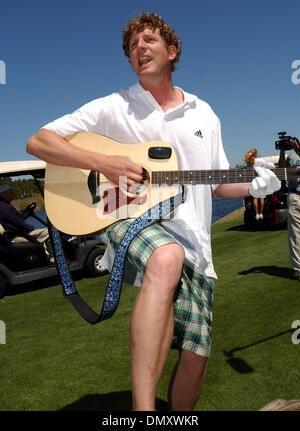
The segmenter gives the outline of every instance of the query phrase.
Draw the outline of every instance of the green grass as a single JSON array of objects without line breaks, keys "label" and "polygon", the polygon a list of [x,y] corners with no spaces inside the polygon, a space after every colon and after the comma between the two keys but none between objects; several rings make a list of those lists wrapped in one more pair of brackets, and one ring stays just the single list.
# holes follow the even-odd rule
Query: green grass
[{"label": "green grass", "polygon": [[[247,232],[239,228],[241,221],[213,225],[213,250],[215,267],[219,277],[215,285],[215,302],[213,344],[203,391],[195,410],[257,410],[276,398],[299,399],[299,360],[300,346],[291,343],[291,325],[294,320],[300,320],[299,297],[300,283],[292,279],[288,252],[286,231]],[[0,319],[6,323],[6,345],[0,345],[1,362],[0,367],[1,383],[0,388],[1,410],[131,410],[129,346],[129,324],[132,305],[138,289],[124,284],[120,304],[116,314],[109,320],[93,326],[86,323],[74,310],[67,300],[62,297],[60,285],[27,291],[20,289],[21,294],[9,295],[0,301]],[[93,308],[100,311],[108,276],[96,279],[84,279],[76,282],[77,289]],[[158,389],[158,398],[165,405],[169,375],[176,361],[176,352],[171,351]]]}]

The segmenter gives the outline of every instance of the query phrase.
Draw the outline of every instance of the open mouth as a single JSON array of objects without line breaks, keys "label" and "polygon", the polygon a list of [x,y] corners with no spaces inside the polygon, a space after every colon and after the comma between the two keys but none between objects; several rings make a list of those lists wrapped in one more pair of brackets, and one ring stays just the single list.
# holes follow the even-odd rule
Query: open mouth
[{"label": "open mouth", "polygon": [[148,64],[150,61],[151,63],[151,58],[149,57],[141,57],[139,60],[139,65],[142,66]]}]

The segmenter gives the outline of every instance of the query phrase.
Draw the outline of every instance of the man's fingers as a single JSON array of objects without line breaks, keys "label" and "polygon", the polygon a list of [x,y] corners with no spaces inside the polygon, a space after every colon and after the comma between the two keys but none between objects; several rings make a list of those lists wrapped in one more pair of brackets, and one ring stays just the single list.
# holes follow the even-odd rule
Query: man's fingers
[{"label": "man's fingers", "polygon": [[102,171],[104,174],[112,183],[117,184],[121,181],[123,185],[127,187],[133,184],[142,182],[143,178],[143,169],[138,165],[132,162],[128,157],[124,156],[107,156],[107,163]]},{"label": "man's fingers", "polygon": [[281,183],[275,174],[270,169],[262,168],[256,168],[256,171],[261,178],[265,181],[267,188],[267,194],[271,194],[277,191],[281,188]]},{"label": "man's fingers", "polygon": [[249,190],[250,195],[257,198],[264,198],[266,194],[266,189],[267,189],[265,181],[261,178],[260,177],[256,177],[252,182],[250,187]]},{"label": "man's fingers", "polygon": [[256,186],[258,190],[262,190],[260,191],[265,194],[265,193],[267,190],[267,185],[265,180],[261,177],[257,177],[256,180]]},{"label": "man's fingers", "polygon": [[298,139],[297,138],[293,138],[291,139],[291,143],[293,147],[293,148],[296,152],[300,152],[300,144]]},{"label": "man's fingers", "polygon": [[249,189],[249,193],[254,197],[258,198],[262,198],[266,196],[266,195],[270,195],[277,191],[281,188],[281,183],[274,173],[270,170],[265,168],[259,167],[255,167],[255,171],[257,172],[258,176],[253,180]]},{"label": "man's fingers", "polygon": [[128,164],[126,167],[126,172],[128,179],[128,184],[130,184],[142,182],[143,178],[143,171],[142,167],[131,162],[128,162]]}]

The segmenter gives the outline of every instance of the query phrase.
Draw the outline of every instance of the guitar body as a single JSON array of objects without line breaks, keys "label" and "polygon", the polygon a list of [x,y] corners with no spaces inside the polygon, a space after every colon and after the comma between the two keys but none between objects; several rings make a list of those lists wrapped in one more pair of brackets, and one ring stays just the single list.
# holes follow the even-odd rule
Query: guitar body
[{"label": "guitar body", "polygon": [[161,201],[177,194],[180,186],[151,186],[151,171],[178,171],[178,162],[174,149],[168,159],[157,159],[148,156],[149,148],[158,147],[171,148],[169,144],[159,141],[154,141],[136,144],[123,144],[98,134],[80,132],[65,138],[72,145],[89,151],[106,155],[127,156],[135,163],[143,167],[147,172],[147,178],[137,193],[127,193],[122,186],[113,184],[103,175],[89,170],[54,165],[47,163],[45,178],[45,207],[48,218],[55,227],[62,232],[72,235],[86,235],[98,233],[104,230],[112,224],[122,219],[138,217],[150,208]]}]

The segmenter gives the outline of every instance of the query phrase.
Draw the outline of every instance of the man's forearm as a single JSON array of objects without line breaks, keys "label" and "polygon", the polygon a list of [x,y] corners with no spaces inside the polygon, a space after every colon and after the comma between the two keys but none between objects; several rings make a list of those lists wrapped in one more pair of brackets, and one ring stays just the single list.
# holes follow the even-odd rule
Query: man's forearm
[{"label": "man's forearm", "polygon": [[132,162],[128,156],[121,156],[107,155],[96,152],[87,151],[71,144],[54,132],[44,129],[42,129],[30,138],[27,144],[27,152],[51,164],[70,167],[97,171],[101,173],[114,184],[119,184],[119,177],[126,177],[128,186],[141,182],[143,179],[142,174],[143,172],[142,167]]},{"label": "man's forearm", "polygon": [[249,188],[251,184],[250,181],[249,183],[227,184],[222,184],[218,186],[215,190],[215,193],[220,197],[233,199],[234,198],[243,198],[247,196],[249,196]]},{"label": "man's forearm", "polygon": [[280,154],[278,163],[278,167],[281,168],[285,168],[286,166],[285,152],[284,150],[280,150]]},{"label": "man's forearm", "polygon": [[18,212],[11,204],[7,208],[7,214],[9,222],[12,225],[17,229],[23,231],[28,232],[30,232],[35,229],[32,225],[28,224]]},{"label": "man's forearm", "polygon": [[103,158],[103,164],[104,162],[104,158],[101,154],[95,153],[81,149],[72,145],[66,140],[54,132],[45,129],[41,129],[29,139],[26,148],[27,152],[45,161],[56,165],[67,166],[78,168],[95,170],[99,169],[99,164],[101,164],[101,158]]}]

